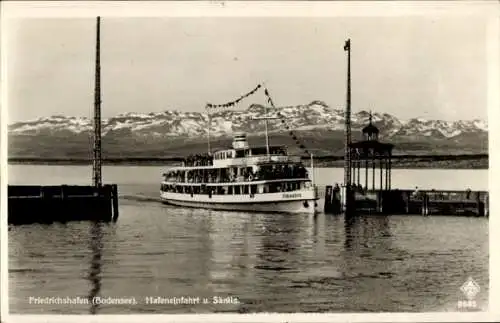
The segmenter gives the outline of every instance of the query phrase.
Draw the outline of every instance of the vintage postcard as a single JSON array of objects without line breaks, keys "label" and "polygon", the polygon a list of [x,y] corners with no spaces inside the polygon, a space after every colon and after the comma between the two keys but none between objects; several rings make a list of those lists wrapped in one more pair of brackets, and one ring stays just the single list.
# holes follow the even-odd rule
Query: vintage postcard
[{"label": "vintage postcard", "polygon": [[234,1],[166,2],[2,2],[2,113],[1,152],[2,322],[68,321],[134,321],[292,322],[493,321],[500,318],[494,304],[498,302],[498,257],[492,252],[498,244],[495,204],[498,139],[499,40],[498,5],[494,2],[240,2]]}]

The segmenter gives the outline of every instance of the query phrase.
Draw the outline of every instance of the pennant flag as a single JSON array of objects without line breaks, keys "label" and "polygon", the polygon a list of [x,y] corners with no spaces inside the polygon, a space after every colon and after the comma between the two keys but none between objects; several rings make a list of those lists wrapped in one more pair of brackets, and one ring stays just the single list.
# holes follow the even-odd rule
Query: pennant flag
[{"label": "pennant flag", "polygon": [[349,39],[345,42],[344,49],[345,51],[349,51],[350,49],[350,39]]}]

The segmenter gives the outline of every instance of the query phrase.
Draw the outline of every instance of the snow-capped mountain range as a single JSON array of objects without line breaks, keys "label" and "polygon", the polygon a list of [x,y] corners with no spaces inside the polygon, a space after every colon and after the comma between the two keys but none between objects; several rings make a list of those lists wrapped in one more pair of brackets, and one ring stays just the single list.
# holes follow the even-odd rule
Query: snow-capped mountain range
[{"label": "snow-capped mountain range", "polygon": [[[208,117],[206,113],[170,110],[165,112],[147,113],[125,113],[102,121],[103,129],[103,136],[114,134],[144,137],[181,138],[206,138],[208,128]],[[381,137],[385,140],[417,140],[432,139],[432,140],[461,138],[468,135],[487,134],[488,128],[487,122],[483,120],[464,120],[456,121],[428,120],[420,118],[402,120],[392,115],[384,113],[373,113],[373,122],[380,129]],[[284,123],[279,119],[269,121],[269,129],[273,132],[286,132],[290,130],[307,131],[323,130],[342,131],[344,126],[344,112],[339,109],[332,109],[322,101],[315,101],[305,105],[293,106],[267,110],[270,116],[277,116],[277,109],[284,118]],[[88,118],[59,116],[51,116],[23,122],[19,122],[9,125],[9,134],[14,135],[30,136],[48,135],[52,136],[63,135],[81,134],[90,132],[92,128],[92,120]],[[243,131],[253,134],[264,132],[264,121],[254,119],[265,116],[265,109],[262,105],[250,105],[246,110],[227,110],[211,112],[211,136],[231,136],[234,131]],[[352,123],[353,133],[367,124],[369,116],[368,111],[361,111],[352,113]]]}]

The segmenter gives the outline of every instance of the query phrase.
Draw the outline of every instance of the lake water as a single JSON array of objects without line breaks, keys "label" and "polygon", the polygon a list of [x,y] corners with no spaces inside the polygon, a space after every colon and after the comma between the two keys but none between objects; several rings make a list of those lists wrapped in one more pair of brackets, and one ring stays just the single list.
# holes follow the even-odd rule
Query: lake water
[{"label": "lake water", "polygon": [[[257,214],[176,208],[157,203],[161,167],[104,166],[104,181],[120,184],[120,218],[113,224],[76,223],[9,227],[9,300],[11,313],[117,313],[298,312],[386,312],[456,311],[458,301],[465,299],[459,288],[470,276],[480,285],[481,291],[476,297],[478,308],[486,310],[488,302],[489,269],[488,218],[421,216],[363,216],[349,223],[341,216],[319,214],[315,217],[304,215]],[[459,189],[488,190],[487,170],[398,170],[393,170],[392,185],[398,188]],[[91,168],[79,166],[43,166],[9,165],[9,184],[90,184]],[[96,296],[112,304],[34,304],[42,298],[85,299]],[[343,181],[342,169],[325,169],[315,170],[316,183],[322,185]],[[159,296],[165,298],[181,297],[201,300],[199,304],[148,304],[148,300]],[[215,304],[214,297],[224,298],[228,303]],[[134,304],[115,304],[133,299]],[[203,305],[203,298],[210,301]]]}]

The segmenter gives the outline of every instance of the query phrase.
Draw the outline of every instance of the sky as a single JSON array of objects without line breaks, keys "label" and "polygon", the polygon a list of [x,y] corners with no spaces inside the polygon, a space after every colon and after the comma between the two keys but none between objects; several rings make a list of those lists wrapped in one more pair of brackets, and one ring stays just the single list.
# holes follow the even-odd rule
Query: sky
[{"label": "sky", "polygon": [[[101,18],[102,114],[104,119],[127,111],[148,113],[174,109],[182,111],[204,111],[206,103],[224,103],[235,99],[264,82],[277,106],[298,105],[320,100],[335,108],[344,108],[346,93],[346,53],[343,48],[346,39],[351,38],[352,86],[352,112],[364,110],[391,114],[402,119],[418,117],[448,120],[487,119],[487,91],[486,20],[476,16],[402,16],[396,17],[209,17]],[[7,24],[7,79],[9,123],[52,115],[91,116],[93,107],[95,44],[95,18],[24,18],[9,20]],[[253,103],[265,104],[264,92],[259,92],[239,104],[235,109],[244,109]]]}]

